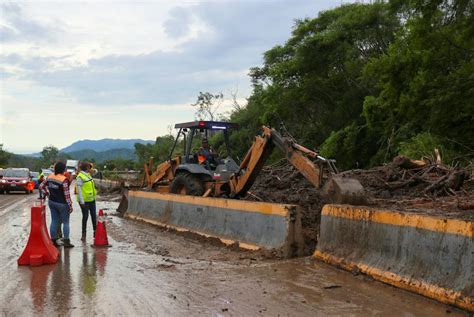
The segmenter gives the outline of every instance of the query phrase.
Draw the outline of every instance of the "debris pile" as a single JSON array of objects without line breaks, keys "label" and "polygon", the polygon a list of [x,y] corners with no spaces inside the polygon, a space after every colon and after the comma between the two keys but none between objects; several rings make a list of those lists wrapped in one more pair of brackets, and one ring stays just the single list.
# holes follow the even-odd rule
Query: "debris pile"
[{"label": "debris pile", "polygon": [[447,166],[441,163],[433,163],[426,161],[422,161],[412,160],[402,156],[396,156],[392,163],[366,170],[351,170],[341,173],[345,176],[350,177],[357,178],[372,197],[385,199],[399,197],[439,197],[452,195],[453,196],[467,194],[467,189],[463,188],[464,183],[471,181],[471,173],[465,168]]},{"label": "debris pile", "polygon": [[[417,161],[398,156],[389,164],[366,170],[359,169],[346,171],[341,174],[347,177],[358,179],[367,192],[368,204],[373,207],[388,208],[465,219],[474,219],[474,197],[472,169],[447,166],[439,162]],[[295,169],[284,160],[265,166],[257,178],[246,198],[247,200],[294,204],[301,206],[303,232],[308,250],[313,250],[317,242],[317,236],[319,229],[321,208],[326,204],[322,191],[316,188]]]}]

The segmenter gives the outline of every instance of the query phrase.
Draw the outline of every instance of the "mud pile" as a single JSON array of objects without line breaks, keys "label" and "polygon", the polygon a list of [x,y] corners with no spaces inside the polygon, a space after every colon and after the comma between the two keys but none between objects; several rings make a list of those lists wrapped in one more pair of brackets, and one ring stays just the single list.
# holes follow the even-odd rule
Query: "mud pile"
[{"label": "mud pile", "polygon": [[[407,169],[392,163],[366,170],[359,169],[343,172],[343,176],[357,179],[366,190],[368,205],[374,207],[436,215],[452,218],[474,220],[474,194],[472,176],[464,170],[457,169],[436,165],[430,165],[416,169]],[[306,180],[299,172],[285,161],[280,161],[275,164],[264,167],[245,199],[256,201],[295,204],[301,206],[303,232],[308,252],[315,249],[319,229],[321,209],[328,201],[323,197],[323,193]]]}]

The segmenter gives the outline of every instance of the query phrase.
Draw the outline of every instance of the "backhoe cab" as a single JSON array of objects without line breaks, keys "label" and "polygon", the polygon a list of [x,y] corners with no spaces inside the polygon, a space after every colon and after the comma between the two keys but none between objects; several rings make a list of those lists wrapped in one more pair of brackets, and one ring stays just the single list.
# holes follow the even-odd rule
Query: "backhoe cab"
[{"label": "backhoe cab", "polygon": [[[222,188],[222,185],[226,184],[234,173],[238,172],[239,167],[234,160],[230,157],[229,130],[234,129],[238,129],[238,124],[226,122],[210,121],[196,121],[176,124],[174,128],[179,129],[178,134],[169,155],[169,159],[171,162],[175,150],[182,137],[184,148],[184,154],[179,159],[179,163],[174,171],[174,178],[170,186],[170,192],[190,195],[201,196],[212,187],[221,193],[230,191],[228,187]],[[216,133],[222,133],[224,138],[226,153],[222,157],[216,153],[210,158],[203,157],[199,154],[202,141],[209,138]]]}]

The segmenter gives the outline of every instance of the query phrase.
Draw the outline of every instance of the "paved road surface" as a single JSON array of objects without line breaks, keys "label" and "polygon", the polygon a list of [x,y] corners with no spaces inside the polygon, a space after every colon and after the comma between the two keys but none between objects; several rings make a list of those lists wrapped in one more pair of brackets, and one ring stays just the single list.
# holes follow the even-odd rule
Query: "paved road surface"
[{"label": "paved road surface", "polygon": [[[337,315],[368,316],[464,316],[463,312],[416,295],[336,269],[308,258],[285,260],[264,259],[255,253],[232,250],[210,241],[199,241],[194,238],[160,230],[147,224],[122,219],[110,214],[108,222],[109,240],[113,247],[108,249],[97,249],[90,247],[91,239],[83,245],[79,240],[81,216],[77,204],[71,218],[71,238],[76,247],[69,250],[62,250],[58,264],[33,268],[17,266],[16,261],[23,249],[28,238],[30,211],[35,195],[0,195],[0,261],[1,269],[0,286],[0,313],[6,316],[33,315],[89,316],[94,315],[134,315],[187,316],[191,315],[220,316],[317,316]],[[118,203],[100,202],[98,206],[113,207]]]}]

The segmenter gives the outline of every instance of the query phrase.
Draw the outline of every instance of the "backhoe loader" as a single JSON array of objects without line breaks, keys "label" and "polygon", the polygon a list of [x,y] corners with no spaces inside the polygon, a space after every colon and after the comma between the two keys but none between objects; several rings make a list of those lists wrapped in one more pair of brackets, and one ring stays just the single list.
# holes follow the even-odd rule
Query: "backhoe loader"
[{"label": "backhoe loader", "polygon": [[[195,136],[200,134],[206,137],[220,130],[224,135],[224,139],[227,151],[229,154],[229,131],[238,128],[237,124],[225,122],[209,121],[198,121],[178,124],[174,126],[179,130],[167,161],[160,164],[152,172],[153,158],[145,166],[145,171],[142,185],[152,191],[198,196],[210,197],[240,198],[245,196],[252,186],[265,163],[275,147],[284,153],[286,159],[310,182],[317,188],[322,188],[324,193],[332,203],[363,204],[366,198],[362,185],[356,180],[339,176],[334,161],[323,158],[317,152],[310,150],[299,144],[290,136],[284,136],[274,128],[263,126],[261,133],[256,136],[252,145],[239,165],[229,156],[222,158],[215,158],[212,164],[203,164],[198,158],[196,152],[192,147]],[[173,154],[181,137],[183,137],[184,149],[184,154],[173,158]]]}]

